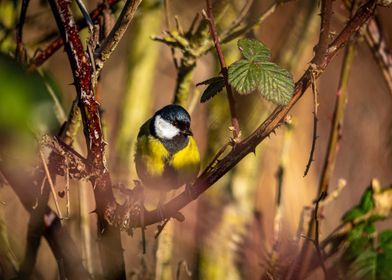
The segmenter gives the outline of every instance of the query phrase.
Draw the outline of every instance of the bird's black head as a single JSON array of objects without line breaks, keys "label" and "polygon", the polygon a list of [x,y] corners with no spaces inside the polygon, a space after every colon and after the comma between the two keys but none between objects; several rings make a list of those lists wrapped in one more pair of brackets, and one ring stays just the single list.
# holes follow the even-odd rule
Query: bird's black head
[{"label": "bird's black head", "polygon": [[189,113],[182,107],[178,105],[168,105],[164,107],[155,113],[153,117],[151,122],[150,127],[151,134],[161,140],[169,150],[177,150],[184,147],[188,142],[188,137],[192,135],[191,131],[190,126],[191,119]]},{"label": "bird's black head", "polygon": [[[155,113],[154,117],[153,118],[154,125],[156,125],[156,121],[158,117],[165,121],[169,123],[173,126],[178,129],[181,134],[188,135],[192,135],[191,131],[190,130],[190,125],[191,119],[189,113],[182,107],[178,105],[171,104],[164,107]],[[166,129],[170,129],[169,127]]]},{"label": "bird's black head", "polygon": [[191,120],[189,113],[182,107],[178,105],[171,104],[164,107],[158,111],[157,111],[155,115],[159,115],[165,120],[169,122],[173,125],[181,130],[184,130],[189,129]]}]

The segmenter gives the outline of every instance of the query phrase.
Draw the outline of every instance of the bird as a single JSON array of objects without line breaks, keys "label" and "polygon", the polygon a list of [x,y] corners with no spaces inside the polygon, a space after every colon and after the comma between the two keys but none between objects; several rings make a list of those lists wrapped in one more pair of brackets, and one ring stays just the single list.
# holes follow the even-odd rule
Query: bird
[{"label": "bird", "polygon": [[135,163],[137,174],[143,185],[150,189],[165,193],[177,189],[194,181],[198,174],[200,167],[200,154],[190,126],[191,122],[191,118],[188,112],[180,105],[170,104],[160,109],[149,119],[142,125],[137,136],[135,158]]}]

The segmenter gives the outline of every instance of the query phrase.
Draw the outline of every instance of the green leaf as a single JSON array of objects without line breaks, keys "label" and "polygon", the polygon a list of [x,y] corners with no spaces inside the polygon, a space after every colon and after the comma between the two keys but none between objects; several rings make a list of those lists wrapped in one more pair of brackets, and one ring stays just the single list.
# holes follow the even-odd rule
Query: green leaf
[{"label": "green leaf", "polygon": [[364,228],[364,232],[366,232],[368,234],[372,234],[376,232],[376,225],[375,227],[374,223],[366,223],[365,227]]},{"label": "green leaf", "polygon": [[55,116],[52,99],[48,92],[43,79],[37,72],[29,73],[12,58],[0,53],[0,137],[1,141],[0,150],[0,158],[7,158],[7,163],[10,166],[19,166],[20,168],[30,166],[36,159],[37,153],[36,149],[37,145],[37,139],[44,133],[51,133],[54,129],[58,128],[58,123]]},{"label": "green leaf", "polygon": [[272,102],[279,105],[285,105],[291,100],[294,89],[294,84],[291,75],[288,71],[269,61],[270,57],[270,50],[257,40],[246,39],[238,40],[238,46],[244,58],[229,66],[228,71],[228,81],[235,89],[240,94],[248,94],[256,90],[260,92],[263,97]]},{"label": "green leaf", "polygon": [[367,228],[372,225],[367,223],[363,222],[362,223],[355,225],[349,232],[347,237],[347,241],[348,245],[346,250],[344,252],[343,256],[344,260],[348,261],[352,261],[362,254],[362,252],[371,247],[373,243],[371,238],[369,234],[367,234]]},{"label": "green leaf", "polygon": [[392,255],[392,230],[386,230],[382,232],[381,232],[379,236],[379,243],[381,248],[385,251],[387,251],[391,253]]},{"label": "green leaf", "polygon": [[354,262],[350,265],[348,275],[350,279],[367,280],[383,280],[392,279],[392,266],[390,265],[392,262],[392,254],[378,253],[373,250],[366,250],[356,258]]},{"label": "green leaf", "polygon": [[344,253],[344,259],[348,261],[351,261],[361,255],[364,251],[364,250],[368,249],[371,245],[370,239],[367,237],[362,237],[352,240],[349,244],[349,245]]},{"label": "green leaf", "polygon": [[230,66],[228,70],[228,80],[231,85],[235,88],[238,93],[243,94],[248,94],[257,89],[258,83],[258,79],[260,79],[259,67],[254,64],[250,63],[246,60],[239,60]]},{"label": "green leaf", "polygon": [[344,222],[349,222],[353,221],[358,218],[364,215],[365,214],[362,209],[358,207],[354,207],[348,211],[343,215],[342,220]]},{"label": "green leaf", "polygon": [[0,136],[7,135],[11,133],[31,133],[32,130],[35,133],[47,133],[58,126],[56,119],[54,116],[52,100],[48,92],[43,79],[37,72],[31,73],[26,72],[25,69],[10,57],[0,54]]},{"label": "green leaf", "polygon": [[373,197],[373,189],[369,187],[369,189],[368,187],[364,193],[361,198],[360,205],[359,205],[362,210],[366,213],[371,210],[374,206]]},{"label": "green leaf", "polygon": [[261,83],[258,84],[258,89],[263,95],[266,99],[276,104],[280,105],[284,105],[290,102],[294,89],[294,83],[292,79],[291,74],[286,70],[281,68],[274,63],[268,62],[270,63],[264,63],[260,73],[262,78]]},{"label": "green leaf", "polygon": [[377,221],[383,220],[387,217],[385,215],[373,214],[375,215],[371,215],[368,219],[368,222],[373,223]]},{"label": "green leaf", "polygon": [[201,97],[200,102],[203,103],[207,101],[213,97],[221,91],[225,85],[224,78],[221,76],[217,76],[219,77],[214,77],[202,82],[198,83],[197,86],[202,85],[208,85],[208,86],[204,91]]},{"label": "green leaf", "polygon": [[[342,218],[343,222],[350,222],[364,215],[370,211],[374,206],[373,195],[373,191],[370,187],[366,189],[361,198],[360,203],[349,210],[344,214]],[[379,220],[378,216],[375,220]]]},{"label": "green leaf", "polygon": [[254,62],[260,62],[269,61],[270,57],[270,51],[265,45],[258,41],[253,39],[242,39],[238,41],[238,47],[244,57],[245,58]]}]

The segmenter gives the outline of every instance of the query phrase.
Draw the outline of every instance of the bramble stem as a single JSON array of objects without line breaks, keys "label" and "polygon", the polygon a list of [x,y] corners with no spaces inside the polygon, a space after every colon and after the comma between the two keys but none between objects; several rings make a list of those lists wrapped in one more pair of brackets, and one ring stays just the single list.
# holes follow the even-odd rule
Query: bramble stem
[{"label": "bramble stem", "polygon": [[210,32],[214,42],[221,68],[221,72],[224,78],[225,84],[231,116],[231,122],[233,129],[233,135],[235,139],[240,138],[240,128],[235,106],[235,102],[233,92],[231,87],[228,81],[228,70],[225,61],[223,53],[221,47],[219,37],[217,33],[212,8],[212,0],[206,0],[207,8],[207,12],[203,11],[203,15],[209,24]]}]

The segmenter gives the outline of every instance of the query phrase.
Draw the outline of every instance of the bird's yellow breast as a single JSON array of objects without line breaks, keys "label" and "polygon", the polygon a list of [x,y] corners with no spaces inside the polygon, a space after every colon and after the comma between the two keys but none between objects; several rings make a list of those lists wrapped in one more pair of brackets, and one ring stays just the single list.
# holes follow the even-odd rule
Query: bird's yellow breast
[{"label": "bird's yellow breast", "polygon": [[178,170],[180,177],[184,177],[183,181],[187,182],[191,181],[196,177],[200,167],[200,156],[197,145],[193,137],[189,137],[189,141],[187,146],[183,149],[173,155],[169,163],[176,170]]},{"label": "bird's yellow breast", "polygon": [[135,157],[136,169],[139,177],[142,181],[144,185],[157,189],[174,189],[179,187],[194,180],[199,172],[200,164],[200,157],[197,145],[193,137],[189,137],[188,144],[181,150],[173,154],[170,154],[163,144],[156,138],[150,135],[143,135],[143,134],[138,137]]}]

